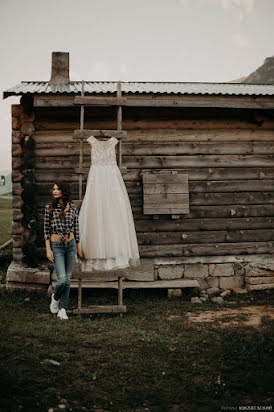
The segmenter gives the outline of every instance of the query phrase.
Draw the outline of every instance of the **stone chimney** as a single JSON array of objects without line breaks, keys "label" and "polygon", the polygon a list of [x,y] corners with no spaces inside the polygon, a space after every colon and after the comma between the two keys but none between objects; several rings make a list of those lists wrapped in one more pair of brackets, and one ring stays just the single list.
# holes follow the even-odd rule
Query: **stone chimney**
[{"label": "stone chimney", "polygon": [[51,78],[48,84],[55,85],[63,85],[68,84],[70,83],[69,72],[69,53],[67,52],[52,52],[52,57]]}]

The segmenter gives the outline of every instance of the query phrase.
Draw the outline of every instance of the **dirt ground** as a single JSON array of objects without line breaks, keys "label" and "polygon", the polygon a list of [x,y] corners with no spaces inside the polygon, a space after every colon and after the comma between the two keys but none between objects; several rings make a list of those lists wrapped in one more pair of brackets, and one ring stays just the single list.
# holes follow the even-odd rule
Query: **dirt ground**
[{"label": "dirt ground", "polygon": [[[186,312],[186,318],[187,322],[200,322],[198,323],[208,322],[212,323],[212,327],[227,327],[250,326],[257,328],[262,327],[262,317],[266,320],[274,320],[274,307],[270,305],[259,305],[257,306],[249,306],[237,308],[225,308],[217,311],[215,310],[200,311],[190,312]],[[171,315],[167,318],[170,320],[177,320],[184,317],[180,315]]]}]

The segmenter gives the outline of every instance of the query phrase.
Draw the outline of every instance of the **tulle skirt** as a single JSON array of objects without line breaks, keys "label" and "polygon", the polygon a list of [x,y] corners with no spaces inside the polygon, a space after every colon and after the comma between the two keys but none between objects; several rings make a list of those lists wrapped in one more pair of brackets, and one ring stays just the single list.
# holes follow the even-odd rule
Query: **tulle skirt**
[{"label": "tulle skirt", "polygon": [[82,271],[107,270],[111,270],[140,265],[140,259],[136,234],[130,202],[126,188],[120,171],[117,165],[101,166],[95,165],[90,168],[87,181],[86,191],[79,214],[80,247],[85,254],[85,260],[81,261]]}]

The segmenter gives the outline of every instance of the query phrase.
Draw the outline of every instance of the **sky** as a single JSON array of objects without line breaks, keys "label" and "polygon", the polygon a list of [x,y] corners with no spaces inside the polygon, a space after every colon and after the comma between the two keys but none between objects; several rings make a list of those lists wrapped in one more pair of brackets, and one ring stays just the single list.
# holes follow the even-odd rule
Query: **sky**
[{"label": "sky", "polygon": [[274,55],[274,0],[26,0],[0,0],[0,47],[1,53],[0,76],[0,171],[11,170],[11,104],[19,104],[19,97],[10,97],[3,100],[3,91],[23,81],[46,81],[50,79],[51,71],[51,51],[62,51],[70,53],[70,80],[93,80],[211,82],[228,82],[248,75],[262,65],[265,58]]}]

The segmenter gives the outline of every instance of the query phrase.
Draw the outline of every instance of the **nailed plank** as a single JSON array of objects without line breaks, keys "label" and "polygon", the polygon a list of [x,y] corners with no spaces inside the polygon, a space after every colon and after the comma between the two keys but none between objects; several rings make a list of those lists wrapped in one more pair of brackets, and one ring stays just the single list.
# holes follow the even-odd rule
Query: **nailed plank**
[{"label": "nailed plank", "polygon": [[183,183],[178,182],[177,184],[169,183],[161,184],[157,182],[158,183],[148,184],[149,183],[144,184],[143,189],[143,193],[148,195],[151,194],[158,194],[171,193],[184,194],[188,193],[188,183],[183,182]]}]

